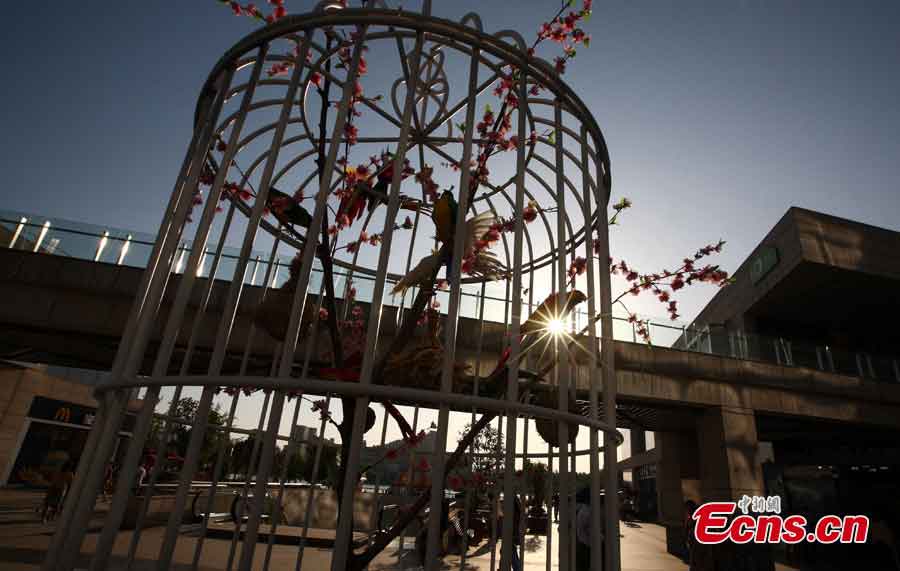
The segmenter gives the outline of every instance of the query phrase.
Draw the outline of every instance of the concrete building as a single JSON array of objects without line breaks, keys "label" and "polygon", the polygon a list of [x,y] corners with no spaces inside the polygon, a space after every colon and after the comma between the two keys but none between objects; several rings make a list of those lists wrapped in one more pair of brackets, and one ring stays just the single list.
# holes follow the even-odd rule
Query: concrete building
[{"label": "concrete building", "polygon": [[[46,485],[48,476],[68,462],[77,460],[96,415],[97,403],[93,396],[93,389],[104,374],[98,372],[54,366],[29,364],[10,361],[0,361],[0,485]],[[133,421],[129,418],[124,425],[116,454],[122,449],[121,440],[130,438]],[[136,411],[141,402],[135,401],[131,408]]]},{"label": "concrete building", "polygon": [[[640,447],[619,467],[634,470],[634,479],[655,471],[660,519],[668,526],[668,549],[675,554],[683,550],[684,501],[736,500],[743,495],[782,495],[783,510],[816,519],[825,514],[864,514],[887,523],[897,538],[900,521],[900,434],[897,424],[875,410],[896,405],[900,387],[900,332],[896,325],[900,317],[900,233],[802,209],[791,208],[734,273],[735,283],[717,293],[673,347],[730,358],[706,365],[719,368],[717,375],[745,383],[717,405],[696,410],[693,421],[676,430],[660,430],[656,435],[657,449],[646,454]],[[889,558],[885,545],[849,546],[776,546],[775,557],[790,562],[843,559],[876,564]],[[774,387],[794,387],[800,398],[789,403],[784,390],[752,391],[751,375]],[[682,386],[684,397],[698,387]]]}]

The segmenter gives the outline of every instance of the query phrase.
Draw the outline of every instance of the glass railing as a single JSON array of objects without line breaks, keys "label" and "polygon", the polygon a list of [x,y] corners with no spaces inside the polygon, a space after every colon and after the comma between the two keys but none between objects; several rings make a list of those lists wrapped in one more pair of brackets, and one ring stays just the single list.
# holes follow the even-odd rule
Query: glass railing
[{"label": "glass railing", "polygon": [[684,336],[675,341],[672,348],[695,351],[747,360],[761,361],[785,366],[810,368],[845,375],[886,382],[900,382],[900,360],[894,357],[849,350],[815,344],[808,341],[740,332],[694,328],[688,327]]},{"label": "glass railing", "polygon": [[[670,321],[649,318],[645,320],[651,344],[680,350],[815,369],[881,381],[900,382],[900,362],[893,357],[846,351],[801,341],[736,332],[716,331]],[[138,268],[146,267],[154,244],[155,235],[11,211],[0,210],[0,246],[10,248]],[[374,292],[372,277],[364,274],[351,275],[336,268],[335,294],[342,296],[348,278],[352,279],[358,301],[371,302]],[[269,252],[253,252],[243,277],[244,284],[260,286],[269,270]],[[481,311],[481,291],[477,286],[463,286],[460,310],[461,317],[477,318]],[[225,247],[216,270],[215,279],[231,281],[236,271],[239,249]],[[645,341],[638,335],[637,325],[616,315],[613,319],[613,336],[616,340],[640,343]],[[505,322],[506,299],[486,294],[483,299],[485,320]],[[273,259],[269,287],[280,287],[287,279],[291,256],[281,255]],[[192,247],[190,242],[183,242],[176,252],[175,273],[183,273]],[[204,254],[197,276],[209,277],[216,251],[208,247]],[[577,312],[572,317],[572,331],[582,331],[589,323],[587,312]],[[321,268],[314,267],[310,289],[317,292],[321,284]],[[396,307],[402,301],[386,292],[383,304]],[[438,299],[446,308],[446,292],[439,292]]]}]

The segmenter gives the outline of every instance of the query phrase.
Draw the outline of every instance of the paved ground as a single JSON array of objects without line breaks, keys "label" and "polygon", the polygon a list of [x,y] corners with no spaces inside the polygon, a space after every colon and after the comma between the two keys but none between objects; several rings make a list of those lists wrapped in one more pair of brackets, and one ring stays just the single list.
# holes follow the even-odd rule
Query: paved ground
[{"label": "paved ground", "polygon": [[[41,494],[0,490],[0,569],[7,571],[37,571],[54,529],[53,524],[42,525],[35,510],[40,504]],[[686,571],[687,567],[678,559],[665,553],[664,529],[654,524],[622,525],[622,553],[623,571]],[[412,551],[412,542],[408,539],[402,551],[396,542],[383,552],[370,566],[371,571],[410,570],[420,568],[417,558]],[[227,568],[232,543],[226,538],[205,538],[199,571],[213,571]],[[149,528],[142,534],[134,567],[136,571],[151,570],[162,539],[163,528]],[[184,526],[177,545],[172,569],[180,571],[189,569],[199,539],[196,526]],[[546,567],[546,537],[527,536],[524,564],[525,571],[543,571]],[[302,570],[325,571],[331,561],[331,549],[318,547],[308,547],[303,551]],[[272,547],[270,569],[295,569],[298,553],[297,546],[277,544]],[[471,552],[463,571],[491,571],[491,552],[486,543]],[[110,569],[124,569],[125,556],[132,536],[131,532],[121,532],[117,538]],[[81,553],[88,554],[94,551],[105,505],[99,504]],[[255,554],[254,569],[262,569],[266,554],[266,543],[260,543]],[[460,569],[458,556],[445,559],[444,569]],[[559,541],[554,531],[552,552]],[[557,568],[555,552],[551,558],[552,567]],[[239,557],[241,546],[237,546],[234,557]],[[499,548],[494,556],[499,559]]]}]

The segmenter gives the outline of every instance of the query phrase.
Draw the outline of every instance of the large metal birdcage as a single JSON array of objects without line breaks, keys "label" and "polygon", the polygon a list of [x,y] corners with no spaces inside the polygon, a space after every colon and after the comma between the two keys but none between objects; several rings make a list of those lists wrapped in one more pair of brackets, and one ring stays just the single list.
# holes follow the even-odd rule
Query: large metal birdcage
[{"label": "large metal birdcage", "polygon": [[[384,508],[383,488],[362,492],[358,478],[367,446],[395,429],[417,439],[420,410],[437,414],[427,479],[418,489],[410,479],[409,505],[421,514],[441,512],[461,456],[451,452],[450,426],[459,416],[501,427],[503,473],[491,493],[493,513],[522,514],[559,493],[560,525],[548,525],[543,560],[523,549],[525,529],[507,516],[491,533],[490,568],[513,569],[519,561],[574,570],[576,535],[575,473],[581,461],[590,475],[590,524],[595,568],[618,569],[617,502],[598,500],[617,496],[615,397],[607,224],[610,177],[608,150],[591,113],[548,63],[531,55],[524,39],[513,31],[486,34],[476,14],[455,22],[431,16],[429,1],[421,13],[382,9],[343,9],[323,2],[313,13],[285,17],[244,38],[222,57],[205,83],[196,110],[194,130],[115,360],[110,383],[97,391],[101,405],[43,568],[50,571],[75,569],[111,457],[121,465],[99,536],[89,542],[91,569],[130,568],[147,548],[149,530],[154,529],[153,560],[160,571],[179,564],[218,569],[208,538],[218,493],[239,497],[226,569],[276,569],[272,553],[278,528],[291,527],[298,570],[307,544],[314,491],[299,523],[285,521],[286,462],[277,459],[312,441],[296,429],[301,404],[315,396],[321,417],[313,473],[321,470],[326,424],[340,426],[339,506],[330,554],[332,570],[363,566],[355,557],[391,531],[377,526],[360,543],[354,535],[356,503],[366,500]],[[425,569],[434,569],[445,552],[440,517],[420,518]],[[225,449],[236,432],[254,443],[250,468],[237,481],[225,468]],[[560,475],[546,480],[547,494],[526,490],[512,474],[540,462]],[[510,111],[505,153],[492,147],[489,120]],[[471,244],[466,233],[476,218],[498,233],[490,243]],[[254,430],[237,426],[235,410],[253,398]],[[196,394],[198,406],[187,419],[175,417],[175,406],[184,394]],[[128,415],[136,415],[128,446],[116,451],[118,428]],[[176,431],[188,438],[183,458],[165,452]],[[431,278],[406,279],[426,258],[433,260]],[[495,101],[493,90],[505,77],[514,100]],[[194,503],[199,523],[186,527],[183,514]],[[479,173],[479,154],[488,150],[490,173]],[[212,425],[209,412],[219,404],[226,421]],[[156,503],[165,499],[166,519],[155,522]],[[456,209],[441,223],[442,208],[452,196]],[[475,508],[470,502],[456,514],[467,522]],[[478,270],[478,255],[485,255],[489,265]],[[463,548],[458,565],[472,564]],[[411,410],[413,426],[400,426]]]}]

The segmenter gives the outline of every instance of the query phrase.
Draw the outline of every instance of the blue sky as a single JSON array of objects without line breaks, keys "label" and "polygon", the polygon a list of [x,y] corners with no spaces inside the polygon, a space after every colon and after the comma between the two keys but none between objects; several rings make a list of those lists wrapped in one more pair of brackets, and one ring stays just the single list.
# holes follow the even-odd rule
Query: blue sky
[{"label": "blue sky", "polygon": [[[721,262],[733,270],[789,206],[797,205],[891,228],[898,228],[900,163],[900,72],[900,39],[894,27],[900,15],[900,4],[888,1],[691,1],[598,1],[586,29],[594,38],[590,49],[581,51],[566,77],[594,114],[610,145],[615,195],[631,197],[636,206],[613,233],[614,253],[647,270],[671,263],[702,244],[722,238],[730,242]],[[17,3],[4,7],[7,87],[1,96],[6,136],[0,142],[6,180],[1,207],[154,232],[189,138],[196,95],[208,72],[224,50],[256,26],[250,19],[236,18],[213,0],[186,1]],[[514,27],[527,37],[555,9],[555,2],[519,1],[511,11],[509,1],[435,2],[435,14],[456,19],[477,8],[488,31]],[[692,317],[713,292],[708,288],[686,293],[682,315]],[[311,9],[311,1],[287,0],[291,13]]]},{"label": "blue sky", "polygon": [[[729,247],[719,261],[732,271],[790,206],[796,205],[898,230],[900,206],[900,35],[896,34],[900,3],[887,0],[597,1],[586,28],[593,38],[591,48],[580,52],[565,78],[593,111],[610,147],[615,196],[629,196],[636,204],[613,234],[614,254],[645,270],[668,266],[705,243],[726,239]],[[158,1],[152,2],[19,2],[4,7],[7,86],[1,95],[4,131],[0,144],[6,178],[0,207],[154,233],[191,134],[195,98],[207,74],[224,50],[257,26],[250,19],[236,18],[213,0]],[[513,27],[528,37],[558,6],[553,2],[495,0],[435,2],[435,14],[457,20],[470,9],[479,11],[487,31]],[[714,293],[710,288],[685,293],[682,314],[690,319]],[[287,0],[289,12],[307,12],[313,1]]]}]

